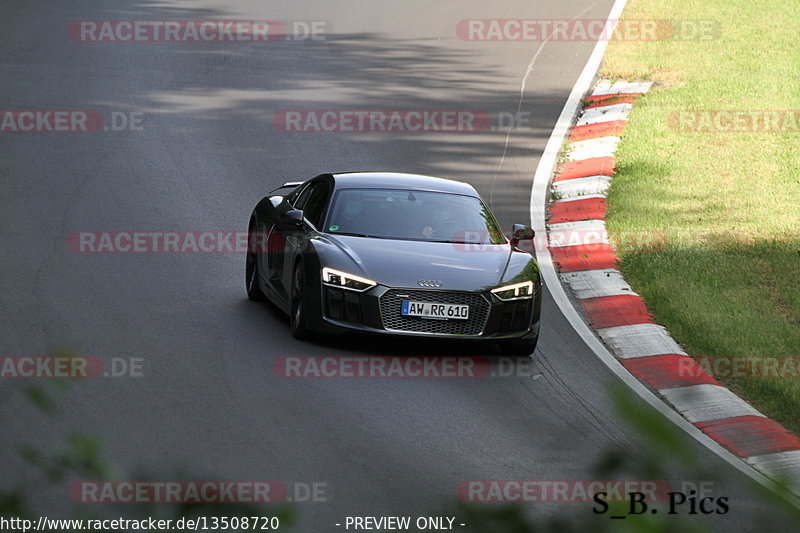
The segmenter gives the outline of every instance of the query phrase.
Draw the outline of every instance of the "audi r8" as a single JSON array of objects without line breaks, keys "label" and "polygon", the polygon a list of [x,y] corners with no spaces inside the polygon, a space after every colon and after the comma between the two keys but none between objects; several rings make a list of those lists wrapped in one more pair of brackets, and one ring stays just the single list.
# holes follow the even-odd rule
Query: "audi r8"
[{"label": "audi r8", "polygon": [[520,244],[534,238],[531,228],[516,223],[509,237],[504,234],[491,211],[473,187],[465,183],[422,175],[380,172],[324,173],[304,182],[288,182],[257,203],[249,222],[245,278],[248,297],[253,300],[268,300],[289,315],[290,330],[296,338],[306,338],[314,333],[333,334],[351,332],[434,337],[497,342],[504,353],[532,354],[538,339],[542,286],[537,262]]}]

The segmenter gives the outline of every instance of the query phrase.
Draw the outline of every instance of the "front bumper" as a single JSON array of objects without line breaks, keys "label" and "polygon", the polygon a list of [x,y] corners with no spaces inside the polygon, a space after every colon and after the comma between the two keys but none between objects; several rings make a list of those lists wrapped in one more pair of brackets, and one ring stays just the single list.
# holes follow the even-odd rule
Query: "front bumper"
[{"label": "front bumper", "polygon": [[[475,339],[494,340],[531,338],[538,334],[542,295],[541,284],[537,284],[533,297],[529,299],[502,301],[489,292],[478,292],[393,288],[378,286],[362,293],[323,284],[321,299],[322,321],[327,332],[359,331],[382,334],[460,339]],[[401,302],[406,299],[439,303],[466,304],[470,306],[470,318],[466,320],[437,320],[402,316],[400,312]]]}]

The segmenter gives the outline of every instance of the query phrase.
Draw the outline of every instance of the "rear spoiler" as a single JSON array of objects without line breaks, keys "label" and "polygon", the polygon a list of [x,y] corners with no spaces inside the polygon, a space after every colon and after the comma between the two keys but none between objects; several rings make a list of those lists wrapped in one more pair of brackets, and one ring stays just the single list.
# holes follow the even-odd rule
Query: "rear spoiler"
[{"label": "rear spoiler", "polygon": [[288,181],[290,182],[286,182],[282,185],[272,190],[269,194],[270,194],[281,189],[288,188],[295,188],[300,185],[306,182],[304,181]]}]

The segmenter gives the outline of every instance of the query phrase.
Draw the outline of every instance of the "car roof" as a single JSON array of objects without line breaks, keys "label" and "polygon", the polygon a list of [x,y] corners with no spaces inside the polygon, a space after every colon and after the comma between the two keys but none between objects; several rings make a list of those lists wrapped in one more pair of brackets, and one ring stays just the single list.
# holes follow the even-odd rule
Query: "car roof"
[{"label": "car roof", "polygon": [[334,179],[336,189],[349,188],[386,188],[407,189],[458,194],[479,197],[475,189],[467,183],[424,175],[392,172],[349,172],[345,173],[332,173],[331,175]]}]

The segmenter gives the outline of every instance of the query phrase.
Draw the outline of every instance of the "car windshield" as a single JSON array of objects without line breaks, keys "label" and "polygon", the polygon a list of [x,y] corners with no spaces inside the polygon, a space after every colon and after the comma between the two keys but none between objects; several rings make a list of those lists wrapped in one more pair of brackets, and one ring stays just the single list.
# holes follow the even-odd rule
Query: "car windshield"
[{"label": "car windshield", "polygon": [[504,244],[506,241],[493,215],[479,198],[455,194],[410,190],[372,189],[342,189],[336,193],[325,228],[326,233],[390,239],[456,243],[495,244]]}]

